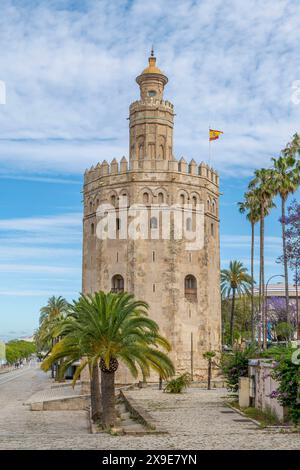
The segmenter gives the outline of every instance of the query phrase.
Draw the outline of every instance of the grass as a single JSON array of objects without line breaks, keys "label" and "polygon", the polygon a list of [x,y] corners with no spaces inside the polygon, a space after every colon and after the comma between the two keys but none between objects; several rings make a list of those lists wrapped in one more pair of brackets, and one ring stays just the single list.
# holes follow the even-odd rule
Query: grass
[{"label": "grass", "polygon": [[237,401],[229,403],[233,406],[233,407],[239,410],[247,417],[254,420],[258,421],[260,425],[260,427],[264,428],[268,426],[275,426],[282,425],[282,424],[273,412],[269,409],[267,409],[263,411],[259,409],[252,407],[244,408],[240,408]]}]

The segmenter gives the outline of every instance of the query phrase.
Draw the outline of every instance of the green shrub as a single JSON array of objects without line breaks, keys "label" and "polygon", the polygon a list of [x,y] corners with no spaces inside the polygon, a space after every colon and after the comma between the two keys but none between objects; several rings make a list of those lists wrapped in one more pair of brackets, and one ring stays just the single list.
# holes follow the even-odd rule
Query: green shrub
[{"label": "green shrub", "polygon": [[288,408],[288,415],[292,422],[297,426],[300,422],[300,364],[297,364],[292,357],[296,350],[290,347],[282,351],[280,356],[277,358],[277,362],[275,366],[272,375],[273,378],[278,381],[279,385],[276,391],[271,393],[271,398],[277,398],[280,404]]},{"label": "green shrub", "polygon": [[184,373],[178,377],[173,379],[168,382],[164,390],[165,391],[169,393],[181,393],[184,389],[188,387],[191,382],[191,377],[189,373]]},{"label": "green shrub", "polygon": [[280,322],[275,328],[275,332],[278,340],[281,341],[286,341],[293,337],[294,331],[294,327],[291,325],[285,322]]},{"label": "green shrub", "polygon": [[232,352],[224,353],[222,354],[220,366],[226,381],[228,390],[234,392],[238,392],[239,378],[248,375],[248,360],[256,356],[257,355],[257,351],[255,347],[249,347],[244,350],[235,350]]}]

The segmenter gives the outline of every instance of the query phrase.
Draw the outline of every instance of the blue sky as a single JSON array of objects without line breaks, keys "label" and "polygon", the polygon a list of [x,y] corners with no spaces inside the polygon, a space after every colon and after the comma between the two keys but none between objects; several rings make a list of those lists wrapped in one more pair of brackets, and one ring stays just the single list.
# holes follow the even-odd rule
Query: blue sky
[{"label": "blue sky", "polygon": [[[276,156],[299,128],[300,106],[292,103],[293,83],[300,79],[299,30],[300,2],[291,0],[213,0],[91,1],[23,1],[1,0],[0,35],[0,79],[6,83],[7,102],[0,106],[0,338],[31,334],[37,324],[39,307],[53,294],[61,294],[72,300],[81,287],[81,185],[84,169],[99,161],[128,155],[128,105],[139,96],[135,78],[145,66],[153,42],[159,66],[170,77],[164,96],[174,103],[176,115],[174,140],[175,156],[200,161],[208,158],[207,132],[209,125],[225,132],[220,140],[213,143],[213,164],[221,175],[221,252],[223,266],[235,257],[249,264],[249,226],[236,211],[236,202],[240,200],[254,168],[269,165],[271,156]],[[266,264],[267,276],[281,271],[274,261],[280,253],[280,227],[278,223],[278,214],[275,210],[266,222]]]}]

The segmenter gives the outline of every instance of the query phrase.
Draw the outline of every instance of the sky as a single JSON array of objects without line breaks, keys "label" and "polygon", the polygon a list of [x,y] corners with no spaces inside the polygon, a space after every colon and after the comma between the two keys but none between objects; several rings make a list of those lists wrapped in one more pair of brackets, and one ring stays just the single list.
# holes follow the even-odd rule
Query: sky
[{"label": "sky", "polygon": [[[299,128],[300,116],[300,100],[295,99],[300,81],[300,2],[296,0],[196,0],[113,0],[0,0],[1,8],[0,25],[0,95],[5,83],[6,101],[0,108],[0,340],[31,335],[38,323],[39,310],[51,295],[64,295],[69,301],[76,297],[81,288],[81,267],[82,177],[84,170],[102,160],[128,156],[128,105],[139,97],[135,78],[145,67],[153,43],[158,65],[170,77],[164,96],[175,105],[174,151],[176,158],[208,160],[208,126],[224,131],[221,139],[212,143],[212,163],[221,175],[221,266],[225,268],[231,259],[239,259],[249,267],[250,226],[237,211],[236,203],[241,200],[255,168],[270,166],[270,157],[276,157]],[[279,273],[283,270],[275,261],[281,252],[279,212],[275,209],[266,221],[266,276]]]}]

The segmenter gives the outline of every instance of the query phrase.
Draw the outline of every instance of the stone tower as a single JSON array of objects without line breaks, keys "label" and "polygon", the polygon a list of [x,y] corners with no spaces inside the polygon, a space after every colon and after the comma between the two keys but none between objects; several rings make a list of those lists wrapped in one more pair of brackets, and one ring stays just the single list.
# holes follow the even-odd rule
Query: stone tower
[{"label": "stone tower", "polygon": [[[129,121],[129,163],[125,157],[118,162],[115,158],[109,165],[105,160],[85,172],[84,181],[83,262],[83,292],[87,293],[99,290],[118,292],[124,290],[133,293],[136,298],[147,301],[150,306],[150,316],[159,324],[161,333],[168,338],[172,346],[172,356],[177,372],[191,371],[195,380],[205,377],[206,363],[201,354],[208,350],[219,351],[221,331],[219,231],[219,178],[216,172],[204,163],[198,164],[192,159],[188,164],[185,159],[176,160],[173,153],[173,131],[174,111],[172,103],[165,101],[163,95],[168,79],[156,65],[156,60],[152,50],[148,66],[136,79],[140,89],[140,99],[130,104]],[[131,377],[128,371],[120,369],[119,382],[131,382]],[[204,236],[199,246],[188,242],[194,233],[196,237],[199,231]],[[100,236],[99,224],[105,219],[106,235],[110,223],[111,230],[110,235]],[[169,235],[166,236],[166,214],[171,206],[172,210],[169,220]],[[137,212],[139,222],[131,229],[132,221],[137,221]],[[175,223],[180,224],[181,236]]]}]

